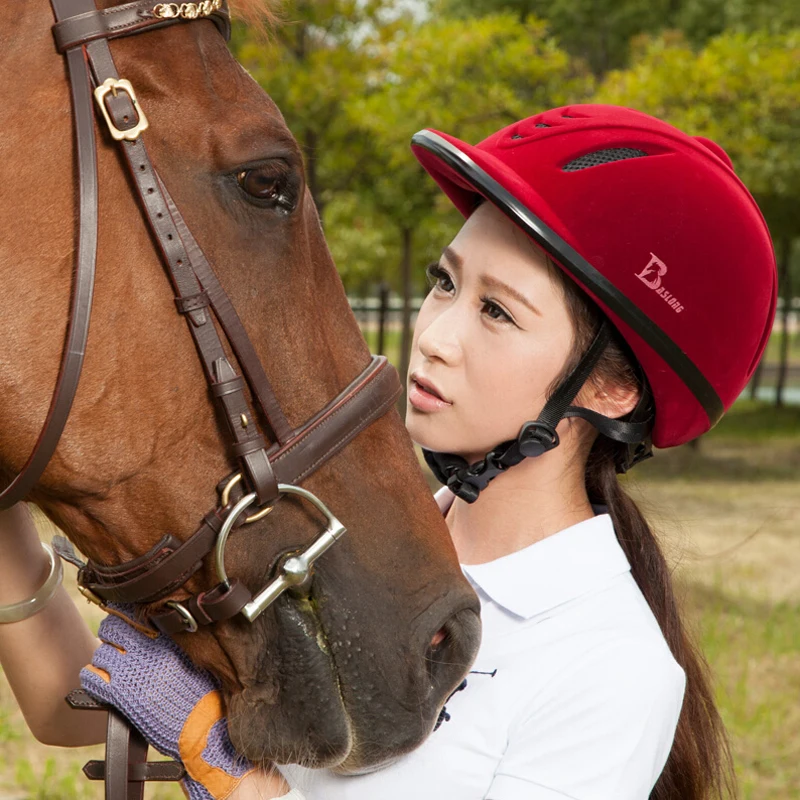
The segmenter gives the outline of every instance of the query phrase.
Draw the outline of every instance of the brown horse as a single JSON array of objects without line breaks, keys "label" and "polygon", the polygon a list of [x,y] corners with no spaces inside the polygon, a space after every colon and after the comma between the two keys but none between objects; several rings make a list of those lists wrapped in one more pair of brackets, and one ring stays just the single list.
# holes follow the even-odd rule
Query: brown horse
[{"label": "brown horse", "polygon": [[[477,600],[462,575],[449,536],[420,472],[401,419],[394,411],[377,421],[304,483],[346,524],[349,534],[319,561],[309,597],[301,601],[285,595],[252,625],[240,617],[177,639],[197,663],[209,668],[223,680],[235,746],[253,761],[299,761],[353,772],[387,760],[417,746],[431,730],[439,707],[472,661],[478,638]],[[212,22],[201,20],[110,42],[118,72],[133,83],[151,124],[143,139],[166,186],[239,312],[292,427],[309,419],[362,371],[370,359],[323,238],[317,214],[304,181],[301,153],[273,102],[233,59]],[[108,131],[97,126],[100,199],[99,245],[94,305],[85,363],[74,406],[56,453],[31,497],[89,558],[103,564],[117,564],[144,553],[167,532],[185,539],[216,500],[215,483],[232,468],[186,323],[175,312],[172,291]],[[48,0],[23,0],[0,30],[0,154],[3,200],[0,210],[0,466],[8,480],[22,467],[39,433],[53,389],[64,340],[76,240],[75,156],[65,64],[53,44]],[[304,506],[286,499],[265,519],[234,531],[229,540],[226,569],[254,591],[260,589],[281,555],[310,541],[321,525]],[[260,200],[237,176],[248,170],[275,190]],[[210,561],[186,585],[194,593],[216,583]]]}]

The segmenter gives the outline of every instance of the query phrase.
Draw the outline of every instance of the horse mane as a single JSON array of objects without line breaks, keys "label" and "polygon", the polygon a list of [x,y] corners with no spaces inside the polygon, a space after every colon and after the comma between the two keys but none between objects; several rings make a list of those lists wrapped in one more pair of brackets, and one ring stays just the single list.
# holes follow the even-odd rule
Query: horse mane
[{"label": "horse mane", "polygon": [[229,0],[232,16],[240,20],[246,24],[262,30],[275,25],[281,18],[283,2],[279,0]]}]

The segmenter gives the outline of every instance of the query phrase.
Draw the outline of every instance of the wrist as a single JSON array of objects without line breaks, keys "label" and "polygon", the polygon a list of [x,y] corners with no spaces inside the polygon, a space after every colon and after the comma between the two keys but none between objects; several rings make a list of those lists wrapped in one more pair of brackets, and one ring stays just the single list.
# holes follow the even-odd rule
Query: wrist
[{"label": "wrist", "polygon": [[18,503],[10,508],[0,511],[0,548],[4,554],[0,562],[0,605],[20,602],[33,595],[46,579],[50,571],[51,564],[47,552],[42,548],[34,521],[30,511],[24,503]]},{"label": "wrist", "polygon": [[229,796],[228,800],[304,800],[303,796],[296,790],[291,790],[283,775],[274,766],[270,771],[260,768],[255,768],[244,776],[234,792]]},{"label": "wrist", "polygon": [[42,611],[52,599],[61,584],[63,577],[63,568],[59,557],[50,545],[41,542],[41,547],[47,557],[47,575],[35,591],[29,593],[23,599],[8,603],[0,603],[0,624],[7,624],[26,620]]}]

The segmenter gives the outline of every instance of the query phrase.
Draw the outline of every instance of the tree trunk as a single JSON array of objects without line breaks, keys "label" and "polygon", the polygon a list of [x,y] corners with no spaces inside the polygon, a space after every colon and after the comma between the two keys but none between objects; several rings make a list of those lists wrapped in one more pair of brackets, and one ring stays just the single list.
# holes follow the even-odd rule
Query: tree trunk
[{"label": "tree trunk", "polygon": [[401,289],[402,295],[401,340],[399,372],[403,387],[403,392],[399,400],[401,415],[405,415],[406,401],[406,383],[409,364],[412,336],[411,324],[412,302],[412,252],[413,244],[411,228],[402,228],[401,233],[402,243],[401,248]]},{"label": "tree trunk", "polygon": [[784,407],[783,397],[788,371],[790,335],[789,330],[789,323],[792,301],[792,286],[790,265],[791,261],[792,240],[787,236],[780,239],[779,285],[782,291],[783,304],[781,316],[781,335],[779,364],[776,385],[776,408]]}]

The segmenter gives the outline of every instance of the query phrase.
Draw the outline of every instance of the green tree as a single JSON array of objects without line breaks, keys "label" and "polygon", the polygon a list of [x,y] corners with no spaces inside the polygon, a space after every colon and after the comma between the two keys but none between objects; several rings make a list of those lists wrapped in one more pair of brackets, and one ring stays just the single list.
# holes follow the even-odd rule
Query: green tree
[{"label": "green tree", "polygon": [[546,21],[561,46],[572,55],[586,59],[596,76],[603,76],[608,70],[623,68],[629,63],[631,38],[644,33],[655,34],[670,29],[680,30],[691,43],[698,47],[725,30],[748,31],[763,29],[778,33],[800,25],[800,4],[795,0],[438,0],[434,7],[452,15],[464,17],[510,11],[523,20],[532,16]]},{"label": "green tree", "polygon": [[[469,20],[443,19],[420,25],[409,23],[377,49],[378,64],[371,80],[374,90],[362,96],[353,95],[347,103],[352,122],[365,134],[373,149],[366,161],[359,197],[379,213],[395,228],[399,250],[401,290],[404,298],[403,339],[401,370],[407,365],[410,325],[410,300],[415,284],[413,268],[419,238],[428,239],[442,212],[453,219],[451,208],[408,151],[412,134],[424,127],[438,128],[473,143],[506,124],[544,108],[590,97],[595,84],[581,63],[573,60],[552,41],[542,23],[534,19],[521,24],[512,13]],[[438,240],[435,257],[447,241]]]},{"label": "green tree", "polygon": [[391,37],[403,18],[394,9],[390,0],[293,0],[285,4],[280,21],[267,39],[257,31],[243,27],[237,29],[232,45],[237,57],[281,109],[290,129],[304,150],[308,185],[322,217],[327,203],[336,192],[347,188],[351,173],[358,169],[361,147],[358,136],[343,108],[350,97],[369,91],[368,78],[374,71],[374,49],[384,37]]}]

